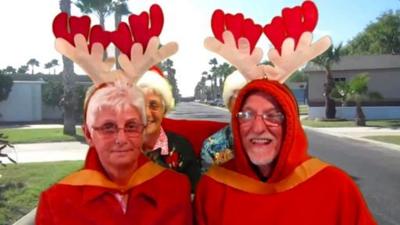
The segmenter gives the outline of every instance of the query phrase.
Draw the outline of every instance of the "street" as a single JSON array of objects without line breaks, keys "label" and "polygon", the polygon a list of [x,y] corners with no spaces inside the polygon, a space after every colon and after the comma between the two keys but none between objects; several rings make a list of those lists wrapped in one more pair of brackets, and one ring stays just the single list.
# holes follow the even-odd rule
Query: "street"
[{"label": "street", "polygon": [[[374,144],[329,135],[316,132],[311,129],[306,129],[309,141],[309,153],[323,160],[335,165],[346,171],[355,181],[361,189],[370,209],[373,213],[375,218],[379,224],[390,225],[400,225],[400,152]],[[216,107],[195,103],[180,103],[175,111],[168,117],[175,118],[182,118],[205,119],[221,121],[229,121],[229,111]]]}]

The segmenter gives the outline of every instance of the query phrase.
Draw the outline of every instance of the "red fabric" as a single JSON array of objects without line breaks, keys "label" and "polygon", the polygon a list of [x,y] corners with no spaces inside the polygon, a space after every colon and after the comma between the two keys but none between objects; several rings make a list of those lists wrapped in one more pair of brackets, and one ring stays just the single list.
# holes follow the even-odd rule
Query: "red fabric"
[{"label": "red fabric", "polygon": [[[283,125],[284,135],[282,142],[280,153],[279,153],[276,165],[268,182],[276,182],[286,177],[290,173],[299,165],[306,160],[310,158],[307,153],[308,143],[303,129],[299,119],[297,103],[290,90],[285,86],[274,81],[256,80],[245,86],[239,93],[233,111],[233,115],[235,115],[240,111],[245,99],[250,92],[259,91],[265,92],[273,96],[279,104],[285,116],[285,121]],[[225,166],[228,168],[237,171],[251,177],[258,179],[257,175],[250,164],[247,155],[244,150],[240,141],[240,138],[234,139],[235,159]],[[239,129],[239,125],[236,117],[232,117],[232,127],[233,137],[240,137]]]},{"label": "red fabric", "polygon": [[266,195],[254,194],[240,191],[223,184],[219,183],[207,176],[204,176],[199,183],[195,201],[195,212],[197,225],[240,225],[247,224],[300,225],[368,225],[376,224],[373,219],[360,193],[355,185],[345,173],[334,167],[328,167],[307,181],[288,191],[275,194]]},{"label": "red fabric", "polygon": [[167,118],[163,118],[162,125],[163,129],[167,132],[172,132],[184,137],[191,143],[195,152],[196,157],[200,157],[200,153],[204,140],[228,124],[229,123],[218,122],[214,121],[192,120],[180,120]]},{"label": "red fabric", "polygon": [[[207,176],[203,176],[197,187],[195,202],[195,213],[197,224],[202,225],[227,224],[231,225],[240,224],[264,224],[285,225],[302,224],[311,225],[316,224],[333,225],[376,224],[371,216],[360,192],[350,177],[340,170],[334,167],[328,167],[318,173],[304,182],[287,191],[271,194],[255,194],[238,190],[228,185],[218,182]],[[272,183],[278,182],[285,178],[299,165],[310,157],[307,153],[307,139],[299,120],[297,105],[295,99],[287,87],[277,82],[264,80],[256,80],[248,84],[240,91],[233,110],[233,116],[239,111],[249,93],[256,91],[262,91],[274,97],[280,105],[285,116],[285,121],[283,125],[284,135],[280,153],[277,158],[275,166],[267,182]],[[250,177],[259,180],[256,171],[249,161],[241,142],[239,138],[234,138],[234,142],[235,158],[221,166]],[[240,137],[237,118],[232,117],[233,137]]]},{"label": "red fabric", "polygon": [[[171,170],[167,169],[151,179],[127,191],[128,199],[127,210],[125,215],[117,200],[113,195],[114,191],[103,187],[87,186],[77,186],[57,184],[54,185],[42,193],[37,211],[36,222],[37,225],[51,225],[55,224],[59,225],[68,224],[80,225],[95,224],[107,225],[111,224],[120,225],[128,224],[159,225],[157,224],[183,225],[192,224],[192,212],[190,200],[190,183],[186,177]],[[104,171],[100,167],[95,149],[90,149],[85,166],[86,170],[90,168],[100,171]],[[139,165],[143,165],[147,160],[144,156],[139,159]]]}]

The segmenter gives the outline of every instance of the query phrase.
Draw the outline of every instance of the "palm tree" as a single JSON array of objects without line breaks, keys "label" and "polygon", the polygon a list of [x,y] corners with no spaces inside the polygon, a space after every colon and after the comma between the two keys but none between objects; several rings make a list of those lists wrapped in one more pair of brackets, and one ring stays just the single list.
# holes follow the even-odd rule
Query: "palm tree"
[{"label": "palm tree", "polygon": [[40,64],[39,61],[38,62],[35,58],[31,58],[27,63],[28,66],[31,66],[31,73],[33,76],[34,72],[34,68],[35,66],[39,67]]},{"label": "palm tree", "polygon": [[[59,66],[58,61],[57,59],[54,59],[49,62],[53,65],[51,66],[54,67]],[[54,76],[56,72],[56,71],[54,68],[53,73]]]},{"label": "palm tree", "polygon": [[98,16],[100,24],[104,29],[105,22],[105,18],[113,12],[113,0],[77,0],[74,4],[80,9],[82,13],[89,14],[94,13]]},{"label": "palm tree", "polygon": [[[75,110],[77,107],[77,98],[75,90],[74,92],[76,86],[75,81],[74,65],[72,61],[66,57],[62,55],[63,65],[63,69],[62,73],[63,81],[64,93],[62,102],[64,114],[64,118],[63,120],[64,124],[63,133],[70,135],[76,135],[75,124],[76,123],[75,118]],[[69,16],[71,13],[71,0],[60,0],[60,10],[67,13]]]},{"label": "palm tree", "polygon": [[176,102],[176,103],[180,101],[180,96],[179,89],[177,85],[177,81],[175,76],[176,72],[176,71],[173,67],[173,61],[170,59],[168,59],[160,63],[160,67],[162,70],[167,72],[167,78],[172,88],[173,96]]},{"label": "palm tree", "polygon": [[211,75],[213,82],[211,86],[212,98],[215,99],[217,95],[217,86],[216,88],[217,80],[217,68],[218,62],[216,58],[212,58],[211,60],[210,58],[209,65],[211,65],[212,66],[210,70]]},{"label": "palm tree", "polygon": [[325,76],[326,81],[324,85],[325,108],[325,116],[327,119],[331,119],[335,118],[336,113],[335,102],[330,96],[330,94],[335,86],[335,83],[332,74],[331,68],[333,64],[338,62],[340,61],[342,44],[340,44],[336,47],[331,46],[329,49],[319,56],[311,61],[324,69],[326,74],[326,78]]},{"label": "palm tree", "polygon": [[367,100],[377,100],[383,98],[380,93],[376,92],[369,92],[368,87],[369,77],[367,73],[360,73],[348,82],[338,82],[334,88],[331,93],[331,97],[341,101],[342,105],[346,105],[349,101],[355,102],[356,107],[356,111],[355,122],[357,126],[366,126],[365,115],[362,109],[362,103]]},{"label": "palm tree", "polygon": [[49,70],[48,73],[50,76],[51,70],[51,69],[53,66],[54,65],[50,62],[45,64],[45,69],[48,69]]}]

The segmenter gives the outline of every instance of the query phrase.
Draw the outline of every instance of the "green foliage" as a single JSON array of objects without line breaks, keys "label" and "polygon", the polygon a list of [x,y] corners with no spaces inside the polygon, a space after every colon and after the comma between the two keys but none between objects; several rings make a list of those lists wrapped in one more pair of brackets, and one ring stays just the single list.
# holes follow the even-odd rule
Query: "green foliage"
[{"label": "green foliage", "polygon": [[361,104],[363,101],[370,100],[378,100],[383,98],[381,94],[377,92],[369,92],[368,87],[369,77],[367,73],[360,73],[348,82],[337,82],[333,91],[330,96],[335,99],[340,100],[344,104],[345,104],[351,101]]},{"label": "green foliage", "polygon": [[35,66],[39,67],[40,65],[39,60],[38,62],[35,58],[31,58],[27,63],[28,66],[31,66],[31,73],[33,76],[34,72],[34,68]]},{"label": "green foliage", "polygon": [[0,174],[2,174],[2,178],[0,180],[0,224],[13,224],[20,218],[32,210],[37,204],[40,193],[53,184],[70,173],[77,170],[82,167],[82,161],[75,161],[71,162],[58,162],[36,163],[31,163],[12,165],[2,168],[0,168]]},{"label": "green foliage", "polygon": [[175,78],[176,71],[173,67],[173,61],[169,59],[167,59],[159,64],[160,67],[162,71],[166,71],[167,73],[167,77],[166,77],[172,88],[172,93],[176,103],[178,103],[180,100],[180,94],[179,89],[177,83],[176,76]]},{"label": "green foliage", "polygon": [[13,80],[11,76],[5,75],[4,76],[1,72],[0,74],[0,102],[6,100],[8,97],[10,92],[11,92],[13,84]]},{"label": "green foliage", "polygon": [[[63,84],[60,80],[54,79],[49,79],[42,87],[42,99],[44,103],[48,105],[53,107],[57,107],[61,108],[63,106],[64,94],[64,88]],[[77,85],[74,92],[75,92],[77,100],[77,104],[74,109],[76,115],[80,117],[76,119],[81,119],[81,117],[83,113],[83,104],[87,88],[89,88],[83,85]]]},{"label": "green foliage", "polygon": [[345,53],[351,55],[379,54],[400,54],[400,9],[395,12],[390,10],[384,13],[379,17],[378,17],[376,22],[371,23],[360,33],[352,40],[348,44],[345,48]]},{"label": "green foliage", "polygon": [[55,107],[61,107],[61,100],[63,96],[64,93],[63,86],[62,82],[58,80],[48,80],[42,87],[42,99],[44,103],[50,106]]},{"label": "green foliage", "polygon": [[339,46],[334,47],[333,45],[331,46],[322,54],[313,59],[312,62],[325,69],[326,70],[330,70],[332,64],[339,62],[342,54],[342,44],[337,45]]},{"label": "green foliage", "polygon": [[19,67],[17,71],[17,74],[26,74],[28,70],[29,69],[27,65],[23,65]]}]

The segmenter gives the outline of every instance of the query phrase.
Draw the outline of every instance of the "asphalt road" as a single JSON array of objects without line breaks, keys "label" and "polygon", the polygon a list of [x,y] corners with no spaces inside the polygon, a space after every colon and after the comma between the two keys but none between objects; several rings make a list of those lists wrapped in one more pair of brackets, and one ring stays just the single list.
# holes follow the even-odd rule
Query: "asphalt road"
[{"label": "asphalt road", "polygon": [[[366,142],[356,141],[352,139],[338,137],[316,132],[311,129],[306,129],[309,141],[309,153],[339,167],[347,172],[356,182],[359,186],[366,200],[371,211],[379,224],[388,225],[400,225],[400,152],[389,149],[382,146]],[[172,113],[169,117],[174,118],[181,118],[204,119],[222,121],[229,121],[230,116],[228,111],[217,107],[210,107],[202,104],[194,103],[182,103],[177,106],[177,111]]]}]

